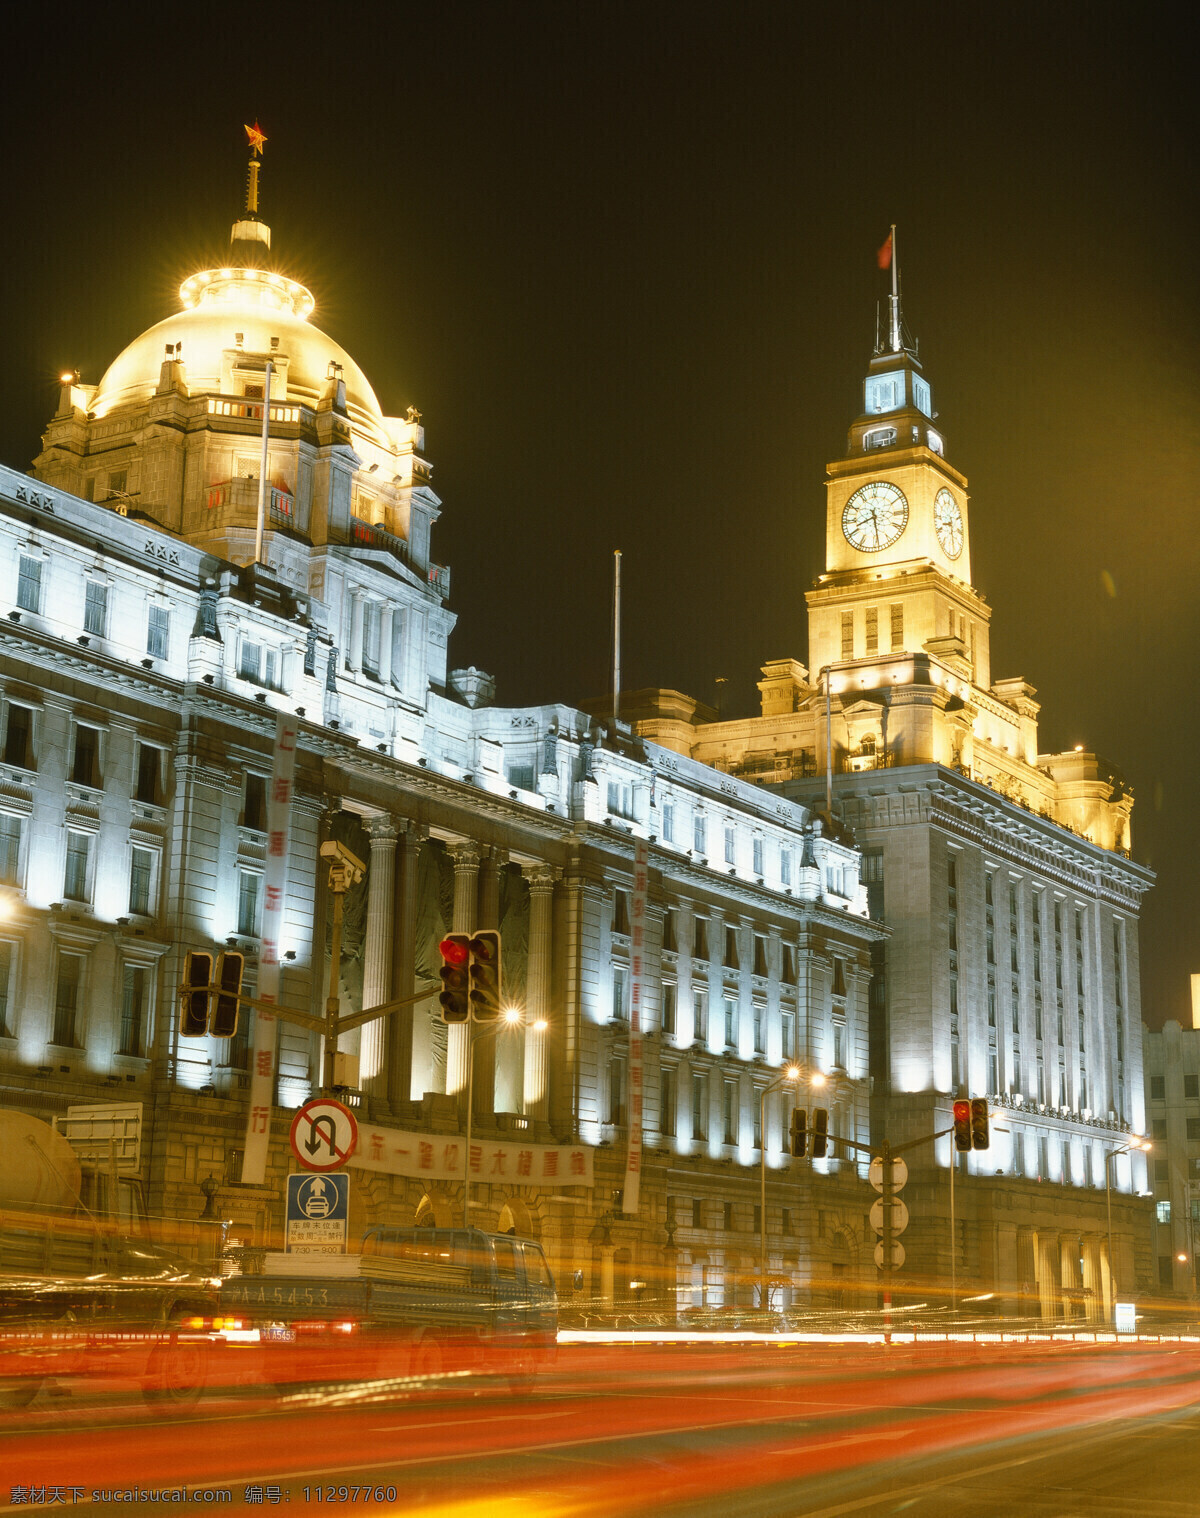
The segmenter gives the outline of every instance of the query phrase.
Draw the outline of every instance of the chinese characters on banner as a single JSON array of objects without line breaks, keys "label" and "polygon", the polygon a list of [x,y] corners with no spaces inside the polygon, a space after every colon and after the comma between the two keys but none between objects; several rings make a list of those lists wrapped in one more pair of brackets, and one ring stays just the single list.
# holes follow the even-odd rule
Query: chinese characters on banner
[{"label": "chinese characters on banner", "polygon": [[648,845],[645,839],[637,839],[634,852],[634,880],[631,901],[631,952],[630,967],[631,999],[629,1029],[629,1096],[627,1161],[622,1198],[622,1212],[629,1216],[638,1212],[642,1148],[643,1076],[641,1028],[648,866]]},{"label": "chinese characters on banner", "polygon": [[[537,1186],[549,1190],[593,1184],[592,1149],[586,1145],[548,1146],[515,1141],[472,1141],[470,1148],[470,1177],[475,1180],[493,1180],[509,1184]],[[467,1144],[458,1135],[437,1135],[359,1124],[357,1144],[348,1165],[371,1171],[426,1178],[433,1181],[463,1179],[467,1169]]]},{"label": "chinese characters on banner", "polygon": [[[279,952],[286,894],[288,855],[298,723],[294,716],[280,714],[278,718],[268,801],[268,835],[264,873],[260,955],[256,999],[266,1002],[277,1002],[279,986]],[[273,1100],[277,1038],[277,1018],[260,1007],[255,1016],[247,1124],[243,1151],[242,1184],[262,1185],[265,1180]],[[238,1015],[250,1015],[244,1007]]]}]

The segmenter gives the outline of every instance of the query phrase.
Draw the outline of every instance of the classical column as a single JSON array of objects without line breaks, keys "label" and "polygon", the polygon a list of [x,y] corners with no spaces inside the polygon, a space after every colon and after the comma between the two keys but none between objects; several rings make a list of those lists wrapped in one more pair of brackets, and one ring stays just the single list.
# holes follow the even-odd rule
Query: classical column
[{"label": "classical column", "polygon": [[349,670],[357,673],[361,668],[363,633],[363,596],[357,592],[350,592],[350,632],[348,645],[346,651],[346,665]]},{"label": "classical column", "polygon": [[550,1007],[553,901],[556,871],[544,862],[522,868],[530,891],[530,919],[526,993],[523,1087],[523,1110],[532,1120],[544,1122],[548,1119],[547,1048],[549,1028],[539,1030],[535,1025],[540,1021],[550,1022]]},{"label": "classical column", "polygon": [[[450,845],[450,852],[454,865],[454,893],[452,931],[456,933],[473,933],[478,925],[476,921],[478,876],[482,853],[479,845],[471,840],[461,840]],[[452,1095],[465,1094],[468,1084],[469,1023],[451,1025],[448,1030],[447,1093]]]},{"label": "classical column", "polygon": [[1102,1237],[1092,1234],[1084,1236],[1082,1248],[1082,1282],[1085,1293],[1086,1316],[1089,1322],[1103,1322],[1105,1318],[1105,1291],[1102,1273],[1101,1253]]},{"label": "classical column", "polygon": [[[427,827],[410,822],[400,824],[404,831],[395,859],[395,925],[392,941],[392,996],[401,997],[414,994],[418,870],[421,846],[428,835]],[[410,1101],[419,1101],[425,1089],[426,1071],[418,1056],[418,1042],[422,1056],[428,1053],[430,1018],[438,1013],[436,999],[392,1014],[391,1035],[388,1041],[388,1100],[394,1112]],[[420,1064],[420,1084],[414,1080]],[[418,1040],[417,1029],[425,1035]]]},{"label": "classical column", "polygon": [[1062,1318],[1073,1319],[1077,1316],[1075,1294],[1081,1286],[1080,1269],[1080,1243],[1078,1235],[1065,1235],[1060,1239],[1061,1279],[1063,1289]]},{"label": "classical column", "polygon": [[[394,884],[397,826],[390,816],[374,816],[363,820],[370,842],[370,864],[368,882],[367,922],[364,954],[363,1009],[386,1002],[391,997]],[[382,1018],[363,1025],[360,1046],[360,1085],[375,1102],[387,1100],[386,1048],[388,1041],[388,1019]]]},{"label": "classical column", "polygon": [[[502,1087],[509,1092],[518,1092],[520,1088],[521,1055],[518,1030],[502,1027],[495,1036],[476,1040],[474,1047],[474,1110],[477,1115],[490,1114],[496,1110],[497,1070],[503,1071]],[[500,929],[499,903],[500,877],[509,860],[507,851],[493,846],[488,849],[480,868],[478,928]],[[508,1001],[503,982],[503,958],[502,954],[501,1003]]]},{"label": "classical column", "polygon": [[1061,1253],[1057,1235],[1039,1233],[1037,1238],[1040,1315],[1043,1322],[1056,1322],[1059,1314],[1061,1265]]},{"label": "classical column", "polygon": [[500,925],[499,918],[499,880],[502,870],[507,866],[509,858],[507,851],[493,846],[488,849],[480,870],[478,922],[472,924],[472,928],[498,929]]}]

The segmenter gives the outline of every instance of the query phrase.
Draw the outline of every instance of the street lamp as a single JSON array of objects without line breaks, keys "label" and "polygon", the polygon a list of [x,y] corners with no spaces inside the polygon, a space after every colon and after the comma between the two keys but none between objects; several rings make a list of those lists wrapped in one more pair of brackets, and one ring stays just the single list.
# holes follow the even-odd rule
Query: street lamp
[{"label": "street lamp", "polygon": [[467,1023],[468,1036],[467,1041],[468,1081],[467,1094],[467,1119],[465,1145],[464,1194],[464,1227],[471,1227],[470,1211],[471,1207],[471,1178],[470,1171],[473,1118],[474,1052],[477,1041],[514,1028],[522,1022],[522,1014],[518,1008],[510,1006],[505,1008],[499,1021],[493,1026],[480,1030],[478,1024],[473,1021]]},{"label": "street lamp", "polygon": [[[760,1268],[760,1310],[765,1311],[768,1305],[767,1284],[767,1247],[766,1194],[766,1126],[765,1113],[766,1097],[774,1091],[799,1080],[805,1073],[802,1067],[796,1064],[790,1064],[778,1079],[763,1088],[760,1094]],[[808,1084],[817,1089],[825,1084],[825,1075],[818,1071],[808,1075]]]},{"label": "street lamp", "polygon": [[1113,1248],[1112,1232],[1110,1170],[1111,1163],[1116,1157],[1136,1151],[1148,1152],[1152,1146],[1148,1140],[1134,1137],[1127,1145],[1110,1151],[1105,1157],[1105,1181],[1108,1247],[1111,1303],[1115,1304],[1117,1294],[1115,1260]]}]

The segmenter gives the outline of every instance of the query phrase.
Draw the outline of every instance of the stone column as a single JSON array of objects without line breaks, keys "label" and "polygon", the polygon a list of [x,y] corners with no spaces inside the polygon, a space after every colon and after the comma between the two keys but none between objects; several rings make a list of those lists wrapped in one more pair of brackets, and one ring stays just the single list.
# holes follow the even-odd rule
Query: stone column
[{"label": "stone column", "polygon": [[346,667],[353,672],[358,672],[361,668],[363,633],[363,596],[357,592],[350,592],[350,627],[349,640],[346,652]]},{"label": "stone column", "polygon": [[[399,824],[405,830],[395,857],[395,924],[392,940],[392,994],[395,998],[410,995],[415,991],[415,961],[418,867],[421,847],[428,834],[427,827],[410,822]],[[397,1011],[391,1018],[391,1035],[388,1041],[388,1101],[394,1113],[409,1101],[419,1101],[425,1089],[425,1075],[421,1073],[419,1086],[414,1078],[418,1069],[416,1029],[428,1030],[430,1017],[438,1014],[436,1000]],[[429,1041],[427,1036],[419,1041],[423,1054]]]},{"label": "stone column", "polygon": [[392,663],[393,610],[389,604],[383,604],[380,613],[380,633],[379,678],[385,689],[390,687]]},{"label": "stone column", "polygon": [[[395,863],[397,826],[390,816],[376,816],[364,819],[364,826],[370,840],[370,864],[368,882],[367,924],[364,954],[363,1009],[390,1000],[392,979],[392,946]],[[383,1018],[363,1025],[360,1047],[360,1084],[373,1106],[387,1103],[387,1049],[390,1020]]]},{"label": "stone column", "polygon": [[[474,1046],[474,1108],[476,1115],[488,1115],[494,1112],[498,1067],[508,1066],[506,1085],[510,1090],[519,1086],[520,1056],[519,1031],[502,1025],[492,1037],[476,1038]],[[478,920],[474,927],[499,929],[499,887],[501,871],[507,866],[509,856],[505,850],[492,846],[488,850],[480,868]],[[503,958],[502,954],[502,1004],[508,1000],[503,983]]]},{"label": "stone column", "polygon": [[546,863],[522,867],[530,892],[530,920],[526,994],[523,1085],[523,1111],[535,1122],[546,1122],[548,1117],[547,1047],[550,1029],[537,1030],[535,1024],[541,1021],[549,1023],[552,949],[553,900],[556,871]]},{"label": "stone column", "polygon": [[1082,1284],[1080,1274],[1080,1242],[1078,1236],[1072,1234],[1060,1238],[1061,1278],[1063,1289],[1062,1318],[1073,1319],[1078,1315],[1077,1299],[1076,1295]]},{"label": "stone column", "polygon": [[1102,1238],[1097,1235],[1086,1235],[1083,1240],[1083,1258],[1082,1283],[1087,1295],[1085,1299],[1087,1321],[1095,1323],[1103,1322],[1105,1317],[1105,1289],[1102,1274],[1101,1254]]},{"label": "stone column", "polygon": [[[449,846],[454,865],[454,894],[452,932],[471,933],[476,929],[476,904],[479,868],[482,855],[480,846],[472,840],[461,840]],[[468,1056],[470,1023],[451,1025],[448,1030],[447,1079],[447,1093],[451,1095],[465,1094],[468,1084]]]},{"label": "stone column", "polygon": [[1043,1322],[1054,1322],[1058,1319],[1060,1296],[1061,1254],[1057,1235],[1039,1233],[1037,1241],[1039,1270],[1038,1274],[1040,1313]]}]

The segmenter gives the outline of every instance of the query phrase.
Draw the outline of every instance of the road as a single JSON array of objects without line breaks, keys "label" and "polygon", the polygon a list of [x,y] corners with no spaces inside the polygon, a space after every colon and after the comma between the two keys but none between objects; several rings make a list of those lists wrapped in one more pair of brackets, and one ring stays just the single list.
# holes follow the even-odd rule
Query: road
[{"label": "road", "polygon": [[[447,1371],[415,1383],[356,1382],[279,1397],[243,1388],[215,1392],[188,1414],[163,1415],[112,1389],[61,1387],[6,1418],[0,1433],[0,1512],[15,1511],[59,1488],[61,1502],[99,1515],[216,1506],[225,1511],[325,1512],[351,1508],[426,1518],[711,1518],[831,1518],[843,1514],[931,1514],[962,1509],[977,1518],[1023,1515],[1195,1514],[1200,1508],[1200,1346],[942,1346],[932,1347],[578,1348],[561,1352],[557,1370],[530,1392]],[[187,1487],[187,1503],[148,1496]]]}]

